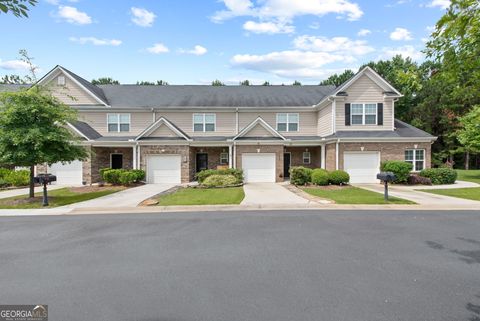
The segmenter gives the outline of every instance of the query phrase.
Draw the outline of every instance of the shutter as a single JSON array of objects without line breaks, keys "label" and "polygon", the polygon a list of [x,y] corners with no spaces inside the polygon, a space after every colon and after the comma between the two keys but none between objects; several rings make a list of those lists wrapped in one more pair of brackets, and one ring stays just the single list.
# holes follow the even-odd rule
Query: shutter
[{"label": "shutter", "polygon": [[383,103],[378,103],[377,106],[377,124],[380,126],[384,125],[383,124]]},{"label": "shutter", "polygon": [[350,103],[346,103],[345,106],[345,126],[350,126],[351,124],[351,105]]}]

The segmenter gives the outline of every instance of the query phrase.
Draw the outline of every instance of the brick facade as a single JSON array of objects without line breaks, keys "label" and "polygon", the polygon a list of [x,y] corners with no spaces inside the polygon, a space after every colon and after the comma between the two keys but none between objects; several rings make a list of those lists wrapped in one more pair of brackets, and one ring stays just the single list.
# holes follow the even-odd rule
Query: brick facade
[{"label": "brick facade", "polygon": [[220,164],[220,153],[229,153],[228,145],[224,147],[190,147],[190,177],[192,181],[196,173],[196,155],[199,153],[206,153],[208,156],[208,169],[217,169],[217,167],[221,165],[224,166],[228,166],[228,164]]},{"label": "brick facade", "polygon": [[332,144],[327,144],[325,147],[325,151],[326,165],[325,169],[329,171],[335,170],[336,168],[336,144],[334,143]]},{"label": "brick facade", "polygon": [[190,160],[191,154],[189,146],[181,145],[142,145],[140,148],[140,169],[147,171],[146,170],[146,163],[148,155],[168,155],[174,154],[181,155],[181,183],[188,183],[191,179],[191,164]]},{"label": "brick facade", "polygon": [[[309,147],[311,146],[303,147],[289,147],[291,146],[285,148],[285,153],[291,153],[291,167],[296,166],[303,166],[309,168],[321,168],[321,146]],[[310,152],[311,160],[310,164],[303,164],[303,152],[308,152],[306,151]]]},{"label": "brick facade", "polygon": [[236,145],[236,167],[242,169],[242,153],[276,153],[276,182],[281,182],[284,180],[283,175],[283,166],[284,146],[280,145]]},{"label": "brick facade", "polygon": [[84,170],[89,167],[91,175],[91,183],[96,183],[101,180],[99,170],[105,168],[110,168],[111,164],[111,154],[123,154],[123,169],[133,169],[133,147],[92,147],[91,152],[91,162],[90,166],[84,162]]}]

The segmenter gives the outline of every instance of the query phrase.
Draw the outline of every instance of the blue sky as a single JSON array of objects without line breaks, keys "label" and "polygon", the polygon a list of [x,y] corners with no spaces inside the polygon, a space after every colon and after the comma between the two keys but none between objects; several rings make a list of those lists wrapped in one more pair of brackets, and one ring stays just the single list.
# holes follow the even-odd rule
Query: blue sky
[{"label": "blue sky", "polygon": [[134,83],[138,80],[165,80],[172,84],[205,84],[217,78],[229,84],[236,84],[243,79],[250,79],[254,84],[269,80],[272,84],[291,83],[296,79],[305,84],[315,84],[334,72],[339,72],[346,68],[356,68],[363,63],[381,58],[388,58],[397,53],[422,61],[421,52],[432,28],[448,6],[449,0],[204,0],[200,1],[174,0],[120,0],[116,1],[96,0],[39,0],[39,4],[32,8],[28,19],[20,19],[10,15],[0,14],[0,30],[4,30],[0,52],[0,74],[25,74],[25,66],[18,59],[19,49],[27,49],[43,75],[58,63],[87,79],[109,76],[123,83]]}]

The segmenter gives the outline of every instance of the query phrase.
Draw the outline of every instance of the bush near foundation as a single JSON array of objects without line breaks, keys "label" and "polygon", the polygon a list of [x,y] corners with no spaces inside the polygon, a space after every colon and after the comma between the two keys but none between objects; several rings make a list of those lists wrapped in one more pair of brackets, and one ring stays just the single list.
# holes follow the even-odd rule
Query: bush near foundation
[{"label": "bush near foundation", "polygon": [[217,170],[209,169],[201,171],[200,172],[196,174],[196,179],[198,180],[199,184],[203,184],[206,179],[210,176],[215,175],[231,175],[236,178],[234,179],[236,180],[234,184],[242,184],[243,182],[243,170],[239,169],[231,168],[227,168],[229,169],[223,169]]},{"label": "bush near foundation", "polygon": [[4,179],[9,185],[17,187],[26,186],[28,186],[30,181],[30,172],[27,170],[21,170],[17,171],[12,171],[8,174],[6,175]]},{"label": "bush near foundation", "polygon": [[225,187],[237,185],[238,180],[235,176],[231,175],[210,175],[203,181],[202,186],[209,187],[209,188],[220,187]]},{"label": "bush near foundation", "polygon": [[294,167],[291,167],[289,171],[290,173],[290,180],[291,184],[298,185],[305,185],[311,182],[311,178],[313,170],[309,168],[306,168],[302,166],[298,166]]},{"label": "bush near foundation", "polygon": [[348,173],[342,170],[335,170],[328,173],[328,179],[330,184],[335,185],[345,185],[349,183],[350,177]]},{"label": "bush near foundation", "polygon": [[429,169],[425,169],[421,171],[419,175],[422,177],[428,178],[430,179],[432,184],[436,185],[449,184],[454,184],[457,178],[457,173],[454,169],[448,168],[431,168]]},{"label": "bush near foundation", "polygon": [[311,178],[311,182],[316,185],[324,186],[329,184],[329,172],[323,169],[315,169],[312,171]]},{"label": "bush near foundation", "polygon": [[127,186],[136,183],[141,182],[145,177],[145,172],[142,170],[137,170],[115,169],[103,169],[99,171],[104,182],[114,185],[123,185]]},{"label": "bush near foundation", "polygon": [[407,183],[408,178],[413,168],[413,164],[402,161],[386,161],[381,163],[381,171],[384,172],[393,172],[395,175],[396,179],[393,183]]}]

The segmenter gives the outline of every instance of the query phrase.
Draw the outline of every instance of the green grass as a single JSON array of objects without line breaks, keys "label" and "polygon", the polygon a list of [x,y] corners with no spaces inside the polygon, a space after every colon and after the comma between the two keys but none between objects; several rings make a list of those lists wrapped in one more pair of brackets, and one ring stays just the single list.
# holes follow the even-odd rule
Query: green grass
[{"label": "green grass", "polygon": [[477,183],[480,184],[480,170],[457,170],[458,176],[457,180],[466,181]]},{"label": "green grass", "polygon": [[208,205],[231,204],[239,204],[244,199],[245,195],[242,187],[233,187],[231,188],[206,189],[196,188],[183,188],[171,194],[160,196],[158,200],[159,201],[158,205],[164,206],[181,205]]},{"label": "green grass", "polygon": [[433,190],[427,189],[429,190],[423,189],[419,189],[419,191],[435,194],[460,198],[472,200],[480,201],[480,187],[475,187],[473,188],[465,188],[443,189],[431,189]]},{"label": "green grass", "polygon": [[93,199],[114,193],[124,189],[120,187],[105,187],[100,190],[91,192],[83,192],[73,191],[69,188],[64,188],[55,190],[48,192],[49,200],[49,207],[42,207],[42,193],[40,192],[35,194],[35,198],[33,200],[28,198],[28,195],[17,196],[8,198],[0,199],[0,209],[25,209],[46,208],[50,208],[62,206]]},{"label": "green grass", "polygon": [[332,200],[339,204],[414,204],[416,203],[407,200],[393,197],[389,197],[389,201],[385,203],[383,194],[362,189],[357,187],[352,187],[350,186],[337,189],[323,188],[303,188],[304,191],[314,196]]}]

